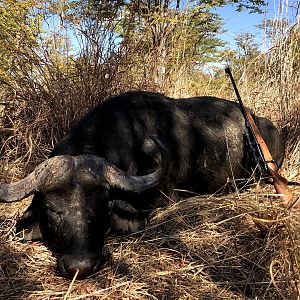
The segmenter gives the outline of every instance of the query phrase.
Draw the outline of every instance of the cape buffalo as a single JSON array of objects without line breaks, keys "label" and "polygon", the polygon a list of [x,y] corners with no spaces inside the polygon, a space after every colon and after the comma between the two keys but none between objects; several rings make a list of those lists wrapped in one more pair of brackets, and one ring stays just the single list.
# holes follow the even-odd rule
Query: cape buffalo
[{"label": "cape buffalo", "polygon": [[[175,188],[189,190],[204,194],[223,191],[229,179],[237,179],[249,177],[251,173],[251,163],[245,144],[245,123],[238,104],[227,100],[210,97],[201,97],[185,99],[171,99],[161,94],[137,91],[113,97],[98,105],[85,115],[54,148],[49,159],[37,166],[34,171],[25,178],[15,183],[0,185],[0,201],[5,202],[12,202],[21,200],[30,194],[34,194],[33,201],[17,224],[18,229],[26,228],[33,239],[41,234],[44,241],[58,258],[58,270],[63,276],[72,278],[78,269],[78,278],[84,278],[99,270],[104,260],[102,252],[105,235],[110,228],[123,232],[130,232],[142,229],[146,223],[147,216],[151,210],[164,204],[163,193],[176,199]],[[281,165],[284,154],[283,142],[278,131],[268,119],[253,116],[275,160]]]}]

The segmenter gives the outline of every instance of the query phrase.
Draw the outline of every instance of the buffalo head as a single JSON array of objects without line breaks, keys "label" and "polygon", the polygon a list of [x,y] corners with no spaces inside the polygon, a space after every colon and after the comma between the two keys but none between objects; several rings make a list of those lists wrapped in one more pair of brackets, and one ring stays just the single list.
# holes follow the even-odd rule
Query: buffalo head
[{"label": "buffalo head", "polygon": [[133,176],[126,173],[104,159],[90,154],[71,156],[67,155],[51,157],[36,167],[34,171],[25,178],[15,183],[9,184],[0,184],[0,202],[11,202],[18,201],[33,193],[35,202],[39,202],[39,225],[43,239],[48,246],[58,256],[58,270],[63,276],[71,278],[79,271],[77,278],[84,278],[98,270],[103,263],[102,250],[105,235],[110,226],[109,213],[109,200],[115,200],[110,198],[110,190],[115,189],[136,193],[140,193],[157,186],[161,182],[162,174],[162,168],[158,167],[153,173],[142,176]]}]

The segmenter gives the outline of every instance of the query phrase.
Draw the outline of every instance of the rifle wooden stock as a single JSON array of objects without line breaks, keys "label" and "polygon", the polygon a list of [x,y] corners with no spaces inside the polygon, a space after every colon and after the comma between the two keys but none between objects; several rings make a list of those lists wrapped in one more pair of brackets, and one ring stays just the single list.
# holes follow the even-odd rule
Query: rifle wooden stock
[{"label": "rifle wooden stock", "polygon": [[266,162],[266,166],[271,177],[272,177],[274,186],[277,193],[280,194],[285,204],[287,204],[292,203],[294,196],[292,192],[288,187],[287,185],[288,181],[278,173],[278,167],[274,160],[273,159],[268,147],[260,133],[260,132],[255,123],[251,114],[251,112],[249,108],[245,107],[245,112],[247,116],[248,122],[249,122],[261,150],[263,155]]}]

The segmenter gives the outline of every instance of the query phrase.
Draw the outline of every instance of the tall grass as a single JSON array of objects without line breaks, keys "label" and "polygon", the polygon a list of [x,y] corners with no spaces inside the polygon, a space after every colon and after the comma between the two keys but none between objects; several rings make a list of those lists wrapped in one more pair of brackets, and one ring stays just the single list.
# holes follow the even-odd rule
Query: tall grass
[{"label": "tall grass", "polygon": [[257,57],[242,71],[249,74],[245,83],[245,91],[247,102],[256,112],[272,120],[281,131],[286,143],[286,176],[291,180],[299,180],[300,172],[300,142],[299,138],[300,134],[300,72],[300,47],[300,26],[299,19],[291,25],[281,18],[272,21],[271,25],[270,38],[272,38],[272,43],[270,48],[267,52]]},{"label": "tall grass", "polygon": [[[45,36],[42,28],[38,33],[38,43],[25,43],[26,47],[21,47],[10,52],[10,48],[6,49],[14,61],[13,67],[1,82],[0,136],[1,140],[0,150],[2,171],[0,177],[7,180],[11,177],[20,177],[32,167],[48,156],[50,151],[57,142],[68,130],[76,120],[92,107],[111,95],[124,91],[138,88],[137,83],[127,76],[128,72],[127,67],[126,52],[120,52],[117,47],[116,37],[109,28],[115,27],[115,19],[110,19],[95,13],[92,19],[82,16],[80,23],[76,25],[76,34],[74,34],[75,25],[66,21],[57,27],[52,28],[52,32]],[[70,49],[69,39],[74,39],[78,49]]]},{"label": "tall grass", "polygon": [[[45,37],[41,28],[38,43],[27,42],[26,47],[13,49],[14,67],[10,70],[8,78],[2,81],[0,100],[3,105],[1,124],[1,158],[5,160],[22,165],[34,165],[46,157],[53,146],[68,130],[76,120],[90,108],[110,95],[133,89],[141,89],[154,90],[161,89],[151,82],[146,73],[153,68],[149,65],[155,58],[149,60],[146,68],[140,66],[145,63],[145,57],[139,57],[140,44],[138,40],[131,44],[122,44],[113,32],[118,27],[118,6],[109,17],[94,13],[92,19],[83,13],[79,23],[72,19],[63,19],[61,25],[55,29],[53,33]],[[262,53],[235,69],[239,87],[246,104],[259,114],[270,118],[283,132],[288,145],[289,153],[298,154],[300,129],[299,120],[300,99],[299,94],[299,59],[299,21],[291,25],[279,14],[278,19],[274,20],[268,28],[270,47],[266,53]],[[168,95],[193,96],[207,94],[229,98],[234,98],[229,82],[223,75],[216,77],[205,74],[176,65],[165,82],[164,90]],[[77,50],[70,47],[70,39],[76,39]],[[299,176],[297,169],[292,177]],[[149,58],[153,53],[149,49]]]},{"label": "tall grass", "polygon": [[[269,118],[281,131],[286,143],[286,158],[284,167],[285,175],[291,180],[299,181],[300,177],[300,63],[300,21],[299,16],[291,21],[285,18],[286,12],[289,8],[285,6],[285,10],[281,7],[277,16],[272,20],[265,20],[265,26],[266,30],[265,37],[268,48],[250,57],[244,57],[242,62],[238,57],[237,52],[233,57],[231,54],[233,72],[237,82],[241,96],[246,105],[252,109],[256,114]],[[186,93],[189,95],[204,93],[209,95],[218,96],[230,99],[236,99],[234,92],[229,80],[225,78],[223,70],[218,70],[217,76],[202,73],[195,69],[189,78],[190,80]]]}]

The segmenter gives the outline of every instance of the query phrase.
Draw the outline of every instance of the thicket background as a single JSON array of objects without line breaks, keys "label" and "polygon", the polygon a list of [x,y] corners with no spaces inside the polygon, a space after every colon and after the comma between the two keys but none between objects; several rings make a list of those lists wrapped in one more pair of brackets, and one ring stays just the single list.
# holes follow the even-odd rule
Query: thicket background
[{"label": "thicket background", "polygon": [[[272,119],[278,127],[284,129],[291,152],[299,146],[299,65],[300,55],[298,2],[279,3],[277,18],[257,25],[264,27],[269,50],[262,52],[254,36],[246,31],[236,36],[236,50],[224,47],[224,42],[217,36],[222,30],[222,19],[212,9],[230,3],[238,9],[246,9],[250,12],[264,10],[263,1],[178,1],[119,1],[38,1],[1,1],[0,13],[0,91],[1,113],[1,158],[9,161],[34,164],[45,158],[58,139],[65,134],[71,125],[90,108],[109,96],[130,90],[139,89],[162,92],[172,97],[185,97],[199,95],[214,95],[233,99],[232,88],[221,67],[222,63],[230,62],[244,100],[253,110]],[[221,63],[212,72],[204,72],[209,62]]]},{"label": "thicket background", "polygon": [[[96,104],[115,94],[136,89],[162,92],[171,97],[184,97],[202,95],[212,95],[231,99],[235,98],[229,81],[221,65],[229,61],[245,103],[258,114],[270,118],[283,133],[287,147],[287,155],[282,173],[290,180],[299,180],[300,176],[300,35],[299,2],[295,0],[278,2],[277,18],[259,24],[265,31],[265,41],[269,46],[268,50],[262,51],[252,34],[245,31],[235,37],[236,47],[231,49],[217,36],[222,30],[222,19],[213,8],[234,4],[235,9],[255,12],[264,11],[264,2],[260,0],[214,0],[198,1],[140,0],[124,1],[118,0],[98,1],[78,0],[46,1],[40,0],[18,1],[6,0],[0,2],[0,182],[19,179],[47,157],[53,146],[84,113]],[[296,299],[299,295],[299,276],[293,268],[299,266],[297,247],[291,253],[292,263],[284,258],[285,265],[279,273],[287,275],[289,268],[290,285],[281,287],[278,293],[272,291],[268,297],[286,297],[286,290]],[[284,244],[286,250],[297,238],[289,234]],[[7,280],[7,272],[0,269],[0,280]],[[256,262],[268,274],[269,261],[262,265]],[[255,296],[256,287],[249,295],[243,287],[245,297]],[[7,216],[8,206],[3,206],[2,214]],[[207,72],[207,65],[212,62],[217,63]],[[4,230],[6,236],[12,227],[7,225]],[[60,298],[63,292],[53,293],[54,297]],[[217,292],[213,289],[212,300]],[[238,208],[236,215],[242,214]],[[191,299],[185,294],[185,299]]]}]

